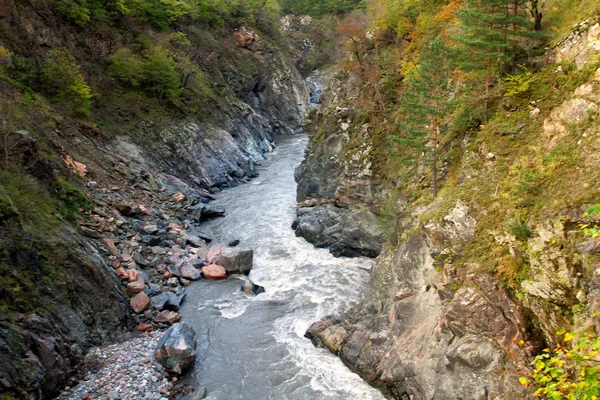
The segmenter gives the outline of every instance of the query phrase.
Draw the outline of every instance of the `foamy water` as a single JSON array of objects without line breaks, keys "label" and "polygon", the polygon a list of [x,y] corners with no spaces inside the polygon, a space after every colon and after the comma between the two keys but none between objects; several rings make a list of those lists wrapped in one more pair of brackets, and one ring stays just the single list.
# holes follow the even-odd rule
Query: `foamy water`
[{"label": "foamy water", "polygon": [[208,388],[208,399],[218,400],[241,399],[384,399],[382,395],[346,367],[339,358],[324,349],[316,348],[303,335],[311,323],[326,315],[343,312],[359,302],[366,294],[372,260],[361,258],[333,258],[326,249],[317,249],[303,239],[296,237],[290,227],[295,217],[296,186],[293,175],[295,167],[301,162],[307,142],[304,136],[283,138],[268,162],[261,168],[259,177],[250,183],[219,193],[216,203],[226,208],[228,216],[210,222],[206,225],[222,243],[238,238],[243,246],[255,250],[254,267],[249,278],[266,288],[266,293],[251,297],[240,291],[241,280],[233,276],[222,282],[199,281],[188,288],[188,298],[182,311],[184,320],[194,326],[201,339],[198,362],[193,372],[195,384]]}]

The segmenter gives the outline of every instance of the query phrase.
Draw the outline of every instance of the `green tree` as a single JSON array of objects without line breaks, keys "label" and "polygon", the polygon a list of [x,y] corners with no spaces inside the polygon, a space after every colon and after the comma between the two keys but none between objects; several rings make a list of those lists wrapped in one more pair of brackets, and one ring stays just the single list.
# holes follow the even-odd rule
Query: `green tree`
[{"label": "green tree", "polygon": [[129,49],[124,47],[118,50],[108,58],[109,63],[108,72],[110,76],[132,87],[138,87],[144,78],[144,61]]},{"label": "green tree", "polygon": [[90,116],[92,93],[91,89],[87,84],[74,57],[67,51],[63,49],[53,49],[48,52],[46,61],[42,69],[41,74],[42,82],[46,90],[57,99],[67,102],[74,107],[76,112],[86,116]]},{"label": "green tree", "polygon": [[145,59],[144,66],[144,73],[146,89],[152,92],[160,99],[166,98],[174,104],[178,104],[182,93],[181,78],[176,67],[176,63],[172,58],[167,50],[161,47],[157,46],[144,52]]},{"label": "green tree", "polygon": [[494,79],[500,75],[507,65],[511,64],[516,67],[515,60],[520,48],[519,39],[525,36],[530,36],[526,27],[529,22],[522,15],[524,11],[521,0],[466,0],[466,4],[456,13],[461,23],[461,33],[455,36],[454,40],[462,46],[461,57],[457,58],[458,65],[461,69],[483,75],[485,84],[484,105],[484,120],[487,124],[489,107],[490,92]]},{"label": "green tree", "polygon": [[451,56],[451,51],[444,43],[441,37],[438,37],[425,46],[419,58],[419,65],[408,75],[405,85],[401,107],[402,119],[400,136],[392,135],[392,140],[404,147],[428,154],[432,167],[432,188],[434,197],[437,196],[437,166],[439,155],[440,132],[444,130],[444,117],[448,115],[457,103],[453,98]]}]

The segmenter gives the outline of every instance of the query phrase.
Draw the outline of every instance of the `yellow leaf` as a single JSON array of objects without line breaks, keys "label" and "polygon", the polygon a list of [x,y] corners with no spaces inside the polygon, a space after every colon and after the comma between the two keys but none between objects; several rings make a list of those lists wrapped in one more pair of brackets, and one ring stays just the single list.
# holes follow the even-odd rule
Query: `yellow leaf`
[{"label": "yellow leaf", "polygon": [[538,371],[542,370],[545,366],[544,362],[540,360],[537,360],[535,364],[535,367],[537,371]]},{"label": "yellow leaf", "polygon": [[530,380],[524,377],[520,377],[519,380],[520,384],[524,386],[528,386],[530,384]]},{"label": "yellow leaf", "polygon": [[573,340],[573,338],[574,338],[572,334],[567,332],[564,337],[564,341],[567,342]]}]

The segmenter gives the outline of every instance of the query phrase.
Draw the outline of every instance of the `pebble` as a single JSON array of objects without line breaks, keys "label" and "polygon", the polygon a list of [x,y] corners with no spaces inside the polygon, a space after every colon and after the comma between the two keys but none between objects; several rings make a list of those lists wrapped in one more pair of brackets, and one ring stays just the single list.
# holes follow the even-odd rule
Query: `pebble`
[{"label": "pebble", "polygon": [[94,366],[93,370],[87,372],[84,378],[78,384],[71,388],[66,388],[56,400],[102,399],[104,400],[117,399],[137,400],[142,398],[159,400],[166,399],[173,391],[173,385],[164,369],[154,358],[154,350],[163,332],[156,331],[128,341],[112,345],[91,349],[85,359],[84,364]]}]

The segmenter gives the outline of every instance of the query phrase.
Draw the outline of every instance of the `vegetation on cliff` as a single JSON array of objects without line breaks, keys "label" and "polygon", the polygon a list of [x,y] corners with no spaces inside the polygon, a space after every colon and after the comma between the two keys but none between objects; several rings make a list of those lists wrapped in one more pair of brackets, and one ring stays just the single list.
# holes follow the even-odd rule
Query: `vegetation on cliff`
[{"label": "vegetation on cliff", "polygon": [[[336,143],[333,137],[346,138],[339,158],[340,169],[350,181],[367,169],[368,179],[378,184],[388,199],[381,201],[381,220],[391,239],[390,249],[379,260],[369,299],[342,324],[345,333],[343,344],[335,349],[349,364],[397,397],[435,389],[436,383],[407,382],[400,378],[414,370],[401,365],[409,358],[392,358],[406,338],[423,333],[400,323],[413,323],[413,295],[419,291],[400,278],[411,267],[414,274],[424,274],[428,264],[416,256],[407,263],[404,254],[427,238],[431,245],[435,279],[426,276],[427,290],[437,287],[444,312],[452,313],[454,293],[489,292],[488,277],[502,288],[531,322],[511,322],[525,334],[522,345],[515,337],[515,346],[530,356],[559,345],[569,348],[559,330],[598,330],[597,277],[597,251],[577,225],[595,226],[598,217],[584,212],[598,201],[597,134],[599,54],[594,48],[598,42],[598,2],[589,1],[444,1],[376,0],[346,16],[339,30],[348,54],[340,64],[341,71],[333,81],[347,83],[331,106],[315,117],[311,145],[317,152],[321,143]],[[370,365],[378,350],[356,350],[364,327],[371,322],[367,315],[373,307],[382,307],[381,320],[389,318],[387,329],[403,328],[397,335],[372,345],[386,356]],[[465,203],[475,224],[473,238],[461,239],[441,233]],[[506,361],[521,366],[512,370],[527,374],[530,357],[506,351]],[[450,330],[450,335],[477,334],[503,347],[502,339],[472,328]],[[425,373],[445,373],[429,369],[421,359]],[[505,366],[499,374],[509,376],[511,368]],[[441,382],[438,395],[443,398],[446,389]],[[571,369],[568,381],[578,382]],[[518,382],[514,375],[506,381]],[[444,314],[441,324],[451,317]]]}]

